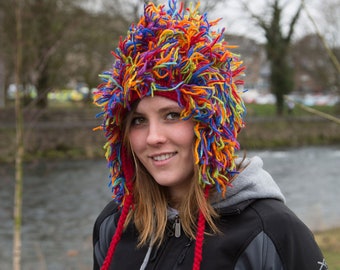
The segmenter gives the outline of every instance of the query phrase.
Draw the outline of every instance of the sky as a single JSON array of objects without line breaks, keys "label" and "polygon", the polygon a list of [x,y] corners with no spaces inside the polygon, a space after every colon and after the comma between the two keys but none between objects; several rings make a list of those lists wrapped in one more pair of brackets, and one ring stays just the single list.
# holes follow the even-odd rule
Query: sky
[{"label": "sky", "polygon": [[[210,19],[223,18],[220,23],[221,27],[225,27],[228,33],[242,35],[256,40],[261,43],[265,41],[263,32],[250,18],[249,14],[242,6],[242,1],[245,1],[253,13],[260,16],[265,16],[270,14],[269,6],[274,0],[254,0],[250,1],[246,0],[224,0],[223,4],[220,4],[217,8],[218,11],[214,12],[210,11],[208,15]],[[340,37],[337,29],[340,28],[340,19],[338,19],[336,25],[326,21],[327,18],[329,21],[331,16],[325,16],[325,12],[322,12],[323,8],[332,2],[337,8],[332,11],[335,17],[340,18],[340,0],[304,0],[306,8],[316,22],[320,31],[334,44],[336,39],[337,44],[340,44]],[[315,33],[315,28],[311,20],[307,17],[307,13],[304,9],[296,26],[296,30],[292,40],[298,39],[310,33]],[[295,13],[302,0],[280,0],[279,3],[284,6],[283,13],[283,24],[288,25],[292,17]],[[100,7],[100,2],[113,1],[119,1],[117,0],[87,0],[88,4],[91,8]],[[143,0],[119,0],[127,3],[143,3]],[[203,7],[205,1],[213,2],[215,0],[200,0]],[[168,0],[164,0],[159,2],[167,4]],[[336,10],[338,14],[333,11]]]},{"label": "sky", "polygon": [[[264,42],[264,36],[262,30],[254,25],[256,24],[250,18],[249,13],[243,8],[240,0],[229,0],[224,5],[217,9],[221,11],[213,15],[223,19],[221,24],[226,24],[227,31],[231,33],[242,35],[252,38],[260,42]],[[311,33],[315,32],[315,28],[307,16],[307,13],[303,10],[296,26],[295,39],[303,36],[307,33]],[[288,25],[292,18],[292,17],[296,12],[298,7],[301,2],[300,0],[280,0],[281,5],[284,5],[283,14],[283,24]],[[264,17],[269,14],[269,3],[273,0],[253,0],[246,2],[252,12],[258,16]],[[321,15],[319,11],[320,4],[320,0],[305,0],[305,5],[313,18],[319,22],[321,22]],[[335,1],[333,0],[322,0],[325,1]]]}]

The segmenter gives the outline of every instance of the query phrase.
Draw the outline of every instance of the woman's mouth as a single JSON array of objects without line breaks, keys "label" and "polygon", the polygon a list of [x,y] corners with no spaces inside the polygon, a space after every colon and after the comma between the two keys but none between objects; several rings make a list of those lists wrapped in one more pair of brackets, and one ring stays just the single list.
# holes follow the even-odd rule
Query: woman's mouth
[{"label": "woman's mouth", "polygon": [[169,153],[165,154],[157,155],[150,157],[155,161],[164,161],[171,158],[172,157],[177,153],[175,152],[171,153]]}]

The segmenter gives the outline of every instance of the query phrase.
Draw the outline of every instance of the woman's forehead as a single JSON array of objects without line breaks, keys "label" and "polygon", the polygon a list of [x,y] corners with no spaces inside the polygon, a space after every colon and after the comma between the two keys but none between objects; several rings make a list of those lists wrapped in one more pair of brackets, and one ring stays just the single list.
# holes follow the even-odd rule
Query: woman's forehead
[{"label": "woman's forehead", "polygon": [[181,109],[177,102],[167,98],[159,96],[155,96],[151,97],[145,97],[139,101],[136,108],[136,112],[139,113],[145,113],[150,111],[154,111],[172,109]]}]

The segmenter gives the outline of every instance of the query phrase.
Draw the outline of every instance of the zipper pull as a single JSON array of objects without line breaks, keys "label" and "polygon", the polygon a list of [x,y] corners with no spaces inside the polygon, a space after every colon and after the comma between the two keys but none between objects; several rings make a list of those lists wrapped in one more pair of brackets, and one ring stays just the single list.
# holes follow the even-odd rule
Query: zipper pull
[{"label": "zipper pull", "polygon": [[174,226],[175,233],[175,237],[178,238],[181,236],[181,227],[180,220],[178,215],[176,215]]}]

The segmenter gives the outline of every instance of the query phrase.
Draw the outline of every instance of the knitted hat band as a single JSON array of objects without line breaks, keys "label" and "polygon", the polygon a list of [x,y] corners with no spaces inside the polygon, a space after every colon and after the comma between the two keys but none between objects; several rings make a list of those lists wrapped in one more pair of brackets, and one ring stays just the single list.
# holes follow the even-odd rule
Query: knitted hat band
[{"label": "knitted hat band", "polygon": [[[180,98],[176,92],[177,91],[156,91],[152,94],[154,94],[154,96],[159,96],[167,98],[180,103],[184,102],[183,99]],[[140,100],[141,98],[136,94],[138,93],[133,92],[131,95],[131,104],[135,102],[136,100]]]}]

